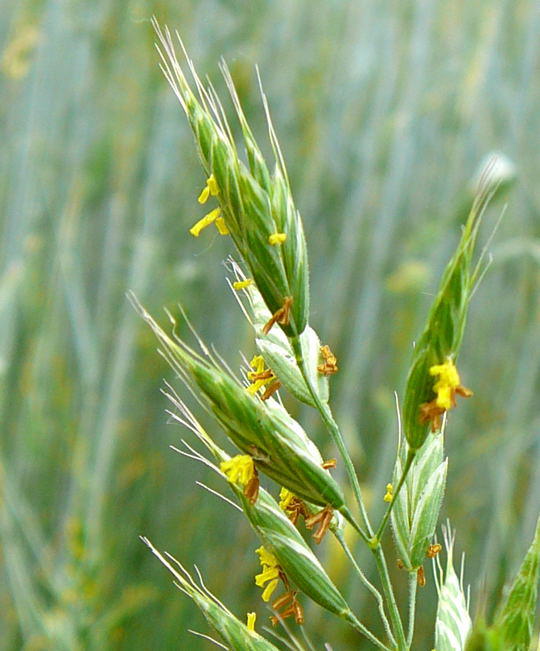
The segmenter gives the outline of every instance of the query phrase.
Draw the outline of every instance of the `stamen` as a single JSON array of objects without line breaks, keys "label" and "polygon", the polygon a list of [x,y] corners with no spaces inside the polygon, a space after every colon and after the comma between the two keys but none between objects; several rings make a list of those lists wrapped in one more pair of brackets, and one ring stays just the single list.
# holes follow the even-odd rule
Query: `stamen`
[{"label": "stamen", "polygon": [[320,353],[323,359],[323,363],[317,366],[317,368],[320,373],[327,376],[337,373],[338,369],[337,363],[337,359],[330,349],[328,345],[320,346]]},{"label": "stamen", "polygon": [[293,301],[292,297],[285,297],[284,302],[282,307],[277,310],[263,328],[263,332],[266,336],[276,322],[282,325],[289,325],[290,315],[290,311]]},{"label": "stamen", "polygon": [[198,198],[198,203],[202,204],[206,203],[211,194],[213,196],[218,196],[219,190],[217,184],[213,175],[211,175],[207,180],[206,185],[200,194]]},{"label": "stamen", "polygon": [[269,236],[268,240],[269,244],[274,246],[279,245],[280,245],[285,242],[287,238],[287,234],[283,233],[274,233]]},{"label": "stamen", "polygon": [[254,612],[249,612],[251,613],[247,613],[247,626],[248,630],[254,632],[255,630],[256,617],[256,613]]},{"label": "stamen", "polygon": [[220,216],[216,218],[215,223],[217,229],[220,235],[228,235],[231,233],[230,232],[225,223],[225,222],[224,218]]},{"label": "stamen", "polygon": [[245,279],[247,280],[233,282],[232,287],[233,285],[233,289],[238,291],[246,288],[250,286],[254,283],[253,279]]},{"label": "stamen", "polygon": [[442,549],[442,545],[440,544],[433,544],[428,547],[428,549],[425,555],[429,558],[435,558],[437,555]]},{"label": "stamen", "polygon": [[324,469],[331,469],[336,468],[337,464],[337,460],[335,459],[330,459],[327,461],[320,465]]},{"label": "stamen", "polygon": [[189,231],[194,237],[199,237],[201,231],[213,223],[219,216],[221,211],[220,208],[216,208],[206,215],[195,224]]}]

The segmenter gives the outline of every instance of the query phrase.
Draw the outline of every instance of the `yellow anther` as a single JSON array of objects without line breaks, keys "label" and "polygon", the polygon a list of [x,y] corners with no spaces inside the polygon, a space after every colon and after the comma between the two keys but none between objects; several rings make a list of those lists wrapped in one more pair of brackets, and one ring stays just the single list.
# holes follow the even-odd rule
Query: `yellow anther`
[{"label": "yellow anther", "polygon": [[238,291],[246,288],[250,286],[254,283],[253,279],[245,279],[247,280],[233,282],[232,287],[233,285],[233,289]]},{"label": "yellow anther", "polygon": [[220,208],[216,208],[206,215],[195,224],[189,231],[194,237],[198,237],[203,229],[204,229],[213,223],[219,217],[221,212]]},{"label": "yellow anther", "polygon": [[249,631],[255,631],[256,616],[256,612],[249,612],[251,613],[247,613],[247,624],[246,624]]},{"label": "yellow anther", "polygon": [[420,422],[425,423],[430,422],[432,431],[436,431],[441,428],[442,416],[446,411],[456,406],[456,394],[465,397],[470,397],[472,392],[460,384],[460,379],[459,374],[452,360],[448,358],[444,363],[431,366],[429,372],[431,376],[437,376],[438,378],[433,387],[436,398],[429,402],[420,404]]},{"label": "yellow anther", "polygon": [[224,218],[220,216],[216,218],[215,223],[217,229],[220,235],[229,235],[230,233],[225,223],[225,222]]},{"label": "yellow anther", "polygon": [[284,512],[288,509],[294,501],[296,497],[293,493],[284,487],[282,487],[280,491],[280,499],[279,506]]},{"label": "yellow anther", "polygon": [[219,190],[217,184],[213,175],[211,175],[207,180],[206,185],[200,194],[197,201],[201,204],[207,203],[206,202],[210,196],[217,196]]},{"label": "yellow anther", "polygon": [[261,355],[253,357],[249,365],[255,370],[247,373],[247,377],[252,383],[247,388],[248,393],[251,395],[256,395],[259,390],[263,387],[274,381],[276,379],[274,373],[269,369],[265,368],[265,363],[263,358]]},{"label": "yellow anther", "polygon": [[430,375],[439,377],[433,388],[437,395],[436,402],[437,406],[447,410],[452,407],[453,394],[460,385],[460,378],[457,370],[454,364],[450,359],[442,364],[432,366],[429,370]]},{"label": "yellow anther", "polygon": [[[255,582],[258,587],[264,587],[262,595],[262,599],[267,602],[277,587],[280,576],[280,568],[277,560],[273,553],[269,551],[263,546],[256,550],[262,567],[262,572],[255,576]],[[266,587],[263,586],[267,583]]]},{"label": "yellow anther", "polygon": [[221,471],[225,474],[231,483],[237,483],[245,487],[255,476],[255,467],[252,457],[248,455],[238,455],[230,459],[221,463],[220,466]]},{"label": "yellow anther", "polygon": [[383,498],[385,502],[390,503],[392,502],[394,498],[393,491],[393,485],[389,482],[386,486],[386,493]]},{"label": "yellow anther", "polygon": [[283,244],[286,240],[287,238],[287,234],[283,233],[274,233],[269,236],[268,240],[269,244],[274,246]]}]

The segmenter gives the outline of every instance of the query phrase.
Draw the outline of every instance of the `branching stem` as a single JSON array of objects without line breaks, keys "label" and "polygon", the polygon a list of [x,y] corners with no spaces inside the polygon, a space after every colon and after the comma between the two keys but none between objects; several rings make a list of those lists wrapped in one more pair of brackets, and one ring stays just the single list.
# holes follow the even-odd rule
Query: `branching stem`
[{"label": "branching stem", "polygon": [[409,450],[400,480],[393,495],[393,498],[389,505],[377,530],[375,537],[378,540],[380,540],[388,521],[394,504],[400,492],[409,472],[416,454],[416,450]]},{"label": "branching stem", "polygon": [[339,542],[364,586],[371,592],[377,602],[379,611],[382,621],[390,642],[395,648],[396,642],[386,615],[384,608],[384,603],[382,595],[377,589],[367,578],[361,568],[360,568],[344,538],[342,531],[336,531],[334,534]]}]

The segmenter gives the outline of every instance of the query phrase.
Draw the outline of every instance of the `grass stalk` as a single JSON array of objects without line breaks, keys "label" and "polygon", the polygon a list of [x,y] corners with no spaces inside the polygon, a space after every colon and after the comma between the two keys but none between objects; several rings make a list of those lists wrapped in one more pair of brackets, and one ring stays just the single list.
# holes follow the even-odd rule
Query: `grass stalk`
[{"label": "grass stalk", "polygon": [[377,602],[379,611],[384,627],[389,639],[390,643],[396,646],[396,641],[384,609],[384,601],[382,595],[372,583],[368,579],[358,564],[345,540],[341,531],[336,531],[335,535],[352,565],[359,577],[362,583],[374,597]]},{"label": "grass stalk", "polygon": [[395,501],[399,494],[411,468],[414,459],[416,454],[416,450],[409,450],[407,456],[404,468],[402,474],[395,491],[392,500],[389,505],[377,530],[373,542],[380,541],[382,535],[386,527]]},{"label": "grass stalk", "polygon": [[411,648],[414,632],[417,590],[418,584],[416,572],[411,572],[409,575],[409,581],[408,585],[409,589],[409,614],[408,621],[407,642],[408,648]]}]

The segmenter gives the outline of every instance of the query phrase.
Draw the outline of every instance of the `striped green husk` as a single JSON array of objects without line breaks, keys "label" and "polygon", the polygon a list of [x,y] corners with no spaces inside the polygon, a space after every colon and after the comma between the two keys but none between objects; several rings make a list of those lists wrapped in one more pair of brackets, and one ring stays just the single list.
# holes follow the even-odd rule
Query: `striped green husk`
[{"label": "striped green husk", "polygon": [[467,601],[464,594],[463,587],[453,567],[453,545],[454,541],[449,531],[445,529],[445,544],[447,555],[447,563],[443,579],[441,567],[439,563],[440,578],[437,582],[438,598],[439,596],[436,620],[435,637],[435,650],[440,651],[463,651],[468,636],[471,629],[471,621],[467,606]]},{"label": "striped green husk", "polygon": [[[245,119],[228,70],[222,67],[239,119],[248,158],[248,167],[240,158],[220,103],[212,88],[204,89],[192,65],[188,60],[198,91],[198,98],[193,92],[177,59],[171,36],[167,29],[163,32],[154,20],[154,26],[159,39],[163,71],[183,107],[195,137],[201,162],[207,176],[213,175],[219,189],[217,199],[227,226],[238,250],[249,268],[269,310],[273,314],[282,307],[286,298],[292,298],[290,323],[281,326],[288,335],[296,336],[302,333],[307,324],[309,309],[309,287],[307,250],[300,216],[294,205],[281,153],[272,127],[269,120],[270,137],[276,160],[275,171],[270,173]],[[284,243],[276,246],[269,244],[269,236],[276,233],[285,233],[287,237]]]},{"label": "striped green husk", "polygon": [[[242,296],[246,298],[242,302],[243,308],[256,334],[256,345],[266,364],[273,372],[284,387],[288,390],[299,400],[311,406],[316,406],[312,395],[298,367],[290,341],[282,330],[273,327],[267,335],[263,331],[264,326],[268,321],[271,315],[263,300],[257,287],[251,285],[242,290]],[[308,324],[299,338],[307,370],[322,402],[327,402],[329,395],[329,386],[328,377],[318,372],[317,368],[320,363],[320,341],[316,332]],[[246,280],[240,268],[233,261],[232,265],[235,276],[239,281]]]},{"label": "striped green husk", "polygon": [[484,183],[489,190],[481,191],[473,205],[456,251],[447,266],[442,278],[439,289],[430,311],[425,329],[415,346],[411,365],[406,384],[404,404],[404,432],[411,449],[416,450],[424,443],[429,431],[429,424],[419,422],[419,409],[422,404],[430,401],[434,396],[433,390],[434,380],[429,371],[431,366],[444,363],[448,356],[455,359],[461,344],[471,295],[478,276],[478,269],[472,267],[472,258],[482,213],[495,188],[490,184],[488,175]]},{"label": "striped green husk", "polygon": [[246,651],[278,651],[276,647],[260,635],[254,631],[250,631],[245,624],[235,617],[223,604],[213,597],[205,590],[196,585],[194,581],[180,563],[168,555],[161,554],[147,539],[143,538],[143,542],[149,547],[152,552],[171,573],[177,581],[177,587],[194,601],[208,622],[232,649]]},{"label": "striped green husk", "polygon": [[[416,455],[404,485],[394,503],[391,515],[392,528],[396,545],[405,568],[410,571],[416,571],[424,562],[428,547],[434,535],[444,493],[447,468],[447,460],[443,460],[443,438],[441,433],[428,439]],[[403,455],[398,459],[394,473],[394,482],[397,482],[402,473]]]},{"label": "striped green husk", "polygon": [[281,485],[287,488],[300,498],[322,506],[329,505],[349,517],[341,490],[329,473],[321,468],[322,458],[301,427],[275,401],[268,401],[269,405],[263,404],[259,399],[251,397],[243,387],[219,370],[196,362],[191,366],[190,371],[197,385],[208,399],[214,413],[229,437],[239,449],[253,457],[258,468]]},{"label": "striped green husk", "polygon": [[272,551],[290,581],[303,593],[329,611],[346,618],[351,614],[350,608],[318,560],[295,527],[279,507],[276,501],[262,488],[256,503],[252,505],[238,490],[237,493],[242,502],[243,509],[253,527],[266,547]]},{"label": "striped green husk", "polygon": [[216,364],[192,351],[186,344],[179,340],[173,341],[135,299],[131,297],[136,308],[153,330],[163,347],[163,351],[169,362],[182,378],[198,387],[227,435],[239,449],[253,457],[258,469],[301,498],[320,506],[330,506],[339,511],[349,520],[354,521],[345,503],[342,491],[327,471],[321,467],[322,458],[317,448],[299,424],[274,399],[263,403],[259,398],[253,397],[234,379]]}]

